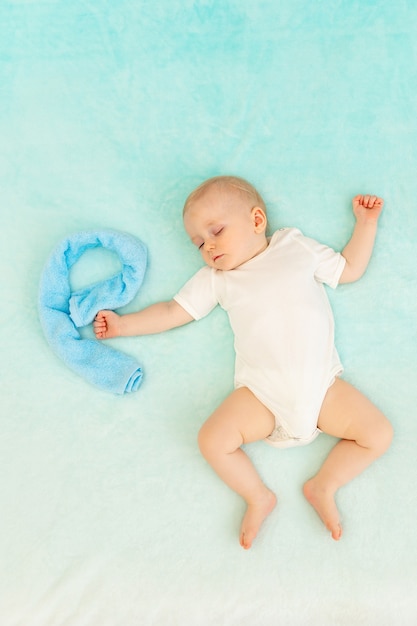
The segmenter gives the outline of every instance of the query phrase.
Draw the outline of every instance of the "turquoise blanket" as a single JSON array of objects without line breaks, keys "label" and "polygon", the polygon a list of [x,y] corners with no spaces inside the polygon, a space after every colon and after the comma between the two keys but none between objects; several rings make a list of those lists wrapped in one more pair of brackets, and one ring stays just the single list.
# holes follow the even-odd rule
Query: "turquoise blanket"
[{"label": "turquoise blanket", "polygon": [[[1,269],[0,454],[0,626],[415,626],[417,613],[416,453],[417,431],[417,3],[408,0],[0,0],[0,265]],[[200,256],[182,228],[182,205],[194,186],[216,174],[234,174],[252,181],[266,201],[271,231],[290,226],[337,250],[342,250],[353,230],[352,196],[374,192],[385,200],[372,259],[363,279],[328,292],[335,318],[335,340],[346,378],[380,407],[394,425],[395,436],[390,451],[337,494],[345,534],[336,545],[303,495],[301,486],[320,466],[336,441],[324,434],[303,449],[276,450],[260,442],[245,447],[264,481],[277,494],[278,504],[248,553],[239,547],[238,532],[245,505],[222,483],[200,455],[197,439],[200,426],[233,388],[234,342],[226,315],[219,307],[202,320],[159,335],[112,339],[102,344],[131,357],[147,376],[137,393],[107,393],[67,366],[45,340],[37,309],[39,280],[51,250],[71,233],[114,230],[141,238],[149,252],[143,285],[123,311],[131,312],[158,301],[169,300],[201,265]],[[101,248],[88,250],[71,269],[72,292],[120,273],[120,266]],[[76,328],[69,317],[69,294],[65,275],[56,293],[65,289],[63,317],[72,345],[95,339],[90,326]],[[112,383],[122,392],[129,374],[119,371]]]}]

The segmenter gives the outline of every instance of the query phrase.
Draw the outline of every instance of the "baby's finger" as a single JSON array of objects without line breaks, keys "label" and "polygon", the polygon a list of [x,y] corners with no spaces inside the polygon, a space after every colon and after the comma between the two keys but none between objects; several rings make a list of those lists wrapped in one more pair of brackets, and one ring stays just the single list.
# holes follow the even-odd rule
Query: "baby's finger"
[{"label": "baby's finger", "polygon": [[93,329],[96,336],[97,337],[102,337],[105,335],[106,331],[106,327],[103,325],[93,325]]},{"label": "baby's finger", "polygon": [[357,208],[362,205],[363,200],[363,196],[361,195],[357,195],[353,198],[352,203],[352,204],[355,210]]}]

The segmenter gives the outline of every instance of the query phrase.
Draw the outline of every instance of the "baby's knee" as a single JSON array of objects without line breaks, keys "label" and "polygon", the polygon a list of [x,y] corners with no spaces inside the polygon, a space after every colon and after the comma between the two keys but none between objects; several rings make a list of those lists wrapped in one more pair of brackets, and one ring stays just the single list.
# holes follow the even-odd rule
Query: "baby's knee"
[{"label": "baby's knee", "polygon": [[200,451],[205,458],[209,457],[216,448],[216,438],[215,434],[209,424],[206,421],[200,429],[198,436],[198,443]]},{"label": "baby's knee", "polygon": [[204,423],[199,432],[198,437],[198,444],[201,452],[204,457],[209,460],[211,458],[223,453],[228,454],[233,452],[242,445],[243,441],[240,432],[231,427],[227,423],[225,424],[219,420],[210,418]]},{"label": "baby's knee", "polygon": [[383,453],[388,450],[392,442],[394,434],[394,430],[391,423],[389,421],[385,416],[383,416],[376,435],[377,440],[379,449]]}]

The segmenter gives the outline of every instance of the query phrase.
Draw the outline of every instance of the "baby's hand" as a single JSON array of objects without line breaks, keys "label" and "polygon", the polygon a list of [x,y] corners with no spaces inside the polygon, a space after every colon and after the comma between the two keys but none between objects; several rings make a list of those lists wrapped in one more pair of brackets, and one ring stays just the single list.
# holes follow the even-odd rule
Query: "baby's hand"
[{"label": "baby's hand", "polygon": [[107,310],[103,310],[98,312],[93,323],[93,327],[95,335],[97,339],[107,339],[119,336],[120,334],[120,316],[112,311]]},{"label": "baby's hand", "polygon": [[353,198],[352,204],[353,206],[353,211],[356,219],[364,222],[369,221],[377,221],[383,208],[384,200],[379,197],[371,195],[358,195]]}]

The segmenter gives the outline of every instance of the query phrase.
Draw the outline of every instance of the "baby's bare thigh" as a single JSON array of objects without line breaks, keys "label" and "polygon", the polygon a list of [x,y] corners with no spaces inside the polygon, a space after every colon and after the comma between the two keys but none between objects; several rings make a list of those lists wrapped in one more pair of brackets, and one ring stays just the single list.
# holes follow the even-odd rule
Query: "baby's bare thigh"
[{"label": "baby's bare thigh", "polygon": [[244,386],[233,391],[214,412],[206,422],[206,426],[212,428],[220,428],[223,430],[237,430],[242,436],[243,443],[248,443],[260,440],[269,436],[275,427],[275,419],[271,411],[264,406],[249,389]]},{"label": "baby's bare thigh", "polygon": [[337,378],[334,383],[328,390],[324,399],[319,416],[318,428],[324,432],[335,437],[353,440],[372,438],[375,432],[389,424],[387,419],[384,415],[369,399],[353,386],[342,379]]}]

